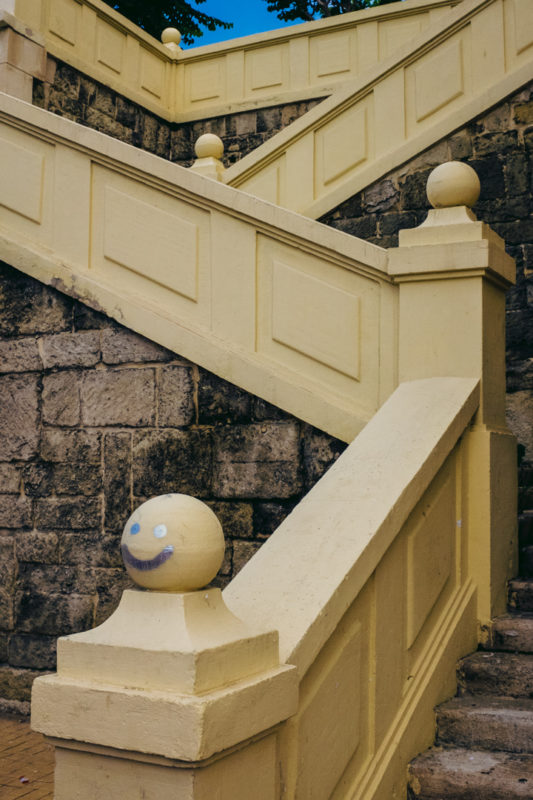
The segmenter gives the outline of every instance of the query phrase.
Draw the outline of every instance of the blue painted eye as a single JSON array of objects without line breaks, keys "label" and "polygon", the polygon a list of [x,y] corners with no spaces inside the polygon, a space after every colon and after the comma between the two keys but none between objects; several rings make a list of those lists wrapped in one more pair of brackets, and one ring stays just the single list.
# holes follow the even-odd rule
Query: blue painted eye
[{"label": "blue painted eye", "polygon": [[135,523],[131,526],[130,530],[130,534],[134,535],[140,532],[140,525],[139,523]]},{"label": "blue painted eye", "polygon": [[157,538],[162,538],[166,536],[167,534],[167,529],[165,525],[164,524],[160,524],[160,525],[155,526],[153,530],[154,536]]}]

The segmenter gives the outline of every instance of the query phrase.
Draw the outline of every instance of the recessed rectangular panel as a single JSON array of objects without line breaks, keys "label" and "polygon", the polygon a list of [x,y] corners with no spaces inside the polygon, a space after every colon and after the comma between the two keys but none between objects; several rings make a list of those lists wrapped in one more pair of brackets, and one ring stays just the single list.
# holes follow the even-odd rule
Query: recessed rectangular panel
[{"label": "recessed rectangular panel", "polygon": [[440,47],[434,55],[426,59],[414,69],[415,95],[415,115],[418,123],[463,94],[465,90],[464,79],[462,44],[460,40],[456,40],[451,44]]},{"label": "recessed rectangular panel", "polygon": [[283,195],[282,189],[285,176],[285,158],[278,159],[251,177],[246,183],[245,190],[246,192],[269,202],[276,204],[280,204],[280,200]]},{"label": "recessed rectangular panel", "polygon": [[428,506],[419,510],[420,519],[408,537],[407,550],[407,594],[408,598],[407,617],[407,647],[410,648],[416,640],[424,624],[438,600],[454,571],[454,561],[456,521],[455,471],[448,469],[448,475],[443,486]]},{"label": "recessed rectangular panel", "polygon": [[400,18],[394,18],[388,21],[379,23],[379,54],[380,60],[383,60],[405,44],[411,41],[421,30],[422,22],[419,14],[415,16]]},{"label": "recessed rectangular panel", "polygon": [[344,32],[313,37],[310,44],[311,78],[323,78],[348,72],[352,69],[351,46],[352,32]]},{"label": "recessed rectangular panel", "polygon": [[44,171],[44,156],[34,150],[17,145],[3,138],[0,138],[0,173],[2,177],[0,184],[0,205],[36,223],[41,223],[42,217],[43,183]]},{"label": "recessed rectangular panel", "polygon": [[376,408],[379,389],[380,283],[369,277],[344,268],[332,258],[322,257],[299,247],[279,242],[267,236],[259,235],[257,241],[257,279],[256,352],[291,375],[297,383],[319,397],[335,397],[363,414],[372,413]]},{"label": "recessed rectangular panel", "polygon": [[532,0],[514,0],[515,10],[516,51],[518,54],[533,45],[533,5]]},{"label": "recessed rectangular panel", "polygon": [[145,90],[154,96],[159,99],[162,97],[164,84],[164,71],[165,67],[164,62],[146,49],[141,48],[141,56],[140,54],[141,66],[140,72],[141,78],[141,88]]},{"label": "recessed rectangular panel", "polygon": [[188,75],[189,95],[191,103],[213,99],[221,97],[223,84],[222,75],[224,64],[223,59],[218,59],[197,63],[186,67]]},{"label": "recessed rectangular panel", "polygon": [[120,74],[123,68],[123,61],[126,43],[126,36],[104,20],[98,19],[97,24],[97,58],[98,62],[118,74]]},{"label": "recessed rectangular panel", "polygon": [[365,106],[357,104],[352,108],[317,130],[315,134],[316,188],[317,195],[323,187],[338,179],[364,161],[368,156],[367,110]]},{"label": "recessed rectangular panel", "polygon": [[198,226],[179,217],[108,186],[105,191],[104,228],[104,256],[121,265],[183,295],[191,300],[196,300],[198,291]]},{"label": "recessed rectangular panel", "polygon": [[274,340],[340,372],[358,381],[360,368],[360,301],[359,297],[294,269],[276,260],[273,266],[272,318],[272,334]]},{"label": "recessed rectangular panel", "polygon": [[77,30],[79,14],[81,13],[81,6],[74,0],[54,0],[54,2],[49,4],[49,15],[48,26],[50,32],[71,45],[75,45],[77,40]]},{"label": "recessed rectangular panel", "polygon": [[298,720],[298,797],[307,800],[323,800],[330,797],[340,776],[356,752],[361,740],[362,715],[361,711],[362,699],[368,693],[368,685],[363,685],[362,675],[363,671],[362,657],[363,637],[359,623],[334,655],[308,698],[304,698]]},{"label": "recessed rectangular panel", "polygon": [[288,53],[286,44],[252,50],[245,53],[245,82],[247,93],[253,93],[264,90],[273,90],[280,87],[284,87],[288,79]]}]

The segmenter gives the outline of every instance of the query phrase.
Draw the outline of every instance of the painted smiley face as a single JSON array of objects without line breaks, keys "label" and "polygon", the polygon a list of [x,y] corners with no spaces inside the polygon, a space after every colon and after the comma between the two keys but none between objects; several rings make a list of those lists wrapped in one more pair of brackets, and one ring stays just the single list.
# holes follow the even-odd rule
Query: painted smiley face
[{"label": "painted smiley face", "polygon": [[224,553],[224,540],[220,523],[209,507],[200,501],[185,495],[171,494],[151,499],[137,508],[126,524],[121,541],[122,556],[129,575],[139,586],[161,591],[185,591],[205,586],[214,576],[218,570]]}]

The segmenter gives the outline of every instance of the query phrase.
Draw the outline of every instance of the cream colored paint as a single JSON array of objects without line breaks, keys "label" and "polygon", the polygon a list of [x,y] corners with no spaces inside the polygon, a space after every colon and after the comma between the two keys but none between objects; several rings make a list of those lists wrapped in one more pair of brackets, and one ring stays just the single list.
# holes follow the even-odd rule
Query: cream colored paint
[{"label": "cream colored paint", "polygon": [[[259,796],[273,800],[278,796],[278,756],[271,730],[296,711],[298,696],[296,668],[279,664],[278,632],[247,627],[226,608],[219,589],[202,588],[212,571],[200,575],[197,568],[198,555],[210,563],[213,557],[213,534],[217,543],[223,535],[213,512],[202,501],[183,495],[165,495],[143,503],[126,523],[125,536],[161,541],[175,529],[181,532],[182,545],[177,553],[181,570],[179,586],[194,587],[196,591],[164,591],[168,582],[164,567],[169,561],[145,569],[153,575],[152,590],[125,590],[118,609],[102,625],[90,631],[61,638],[58,645],[57,673],[35,680],[32,690],[32,726],[57,741],[55,800],[72,800],[72,784],[79,800],[92,800],[96,797],[129,798],[133,796],[207,799],[216,786],[217,798],[244,797],[245,786],[262,783]],[[214,557],[220,567],[224,550]],[[128,553],[123,549],[124,562],[128,564]]]},{"label": "cream colored paint", "polygon": [[[72,800],[70,786],[76,778],[79,800],[93,800],[98,792],[130,800],[132,762],[137,784],[169,797],[169,768],[183,770],[172,784],[183,796],[204,800],[220,780],[227,797],[244,798],[257,780],[269,800],[378,799],[404,794],[406,762],[432,741],[435,704],[454,692],[455,660],[475,647],[478,627],[500,610],[515,554],[513,442],[504,424],[503,292],[514,276],[501,241],[462,206],[436,209],[419,229],[402,233],[399,249],[384,251],[4,96],[0,100],[0,141],[9,185],[26,165],[27,197],[0,188],[0,255],[5,261],[94,305],[203,366],[262,396],[332,432],[371,421],[225,591],[226,611],[218,593],[178,594],[127,593],[115,618],[101,628],[60,642],[58,672],[34,683],[33,725],[58,742],[57,800]],[[311,310],[323,299],[315,323],[324,326],[322,336],[303,316],[292,326],[285,295],[288,290],[304,296]],[[356,351],[331,341],[332,310],[344,315],[352,348],[355,316],[362,335]],[[150,218],[160,233],[131,241],[134,215]],[[333,742],[340,743],[322,771],[315,770],[317,755]],[[138,254],[144,246],[148,265],[161,247],[159,272],[149,274]],[[178,247],[184,273],[173,272],[169,252]],[[373,404],[355,389],[369,377]],[[182,228],[179,244],[165,231],[171,221]],[[164,625],[177,623],[170,651]],[[451,196],[465,203],[469,181]]]},{"label": "cream colored paint", "polygon": [[[43,35],[49,54],[67,63],[170,121],[181,122],[308,98],[323,97],[383,59],[454,6],[460,0],[409,0],[401,6],[370,9],[318,22],[312,22],[207,46],[180,51],[172,40],[164,45],[99,0],[0,0],[0,6]],[[273,14],[271,24],[276,25],[277,19]]]},{"label": "cream colored paint", "polygon": [[44,45],[44,39],[38,33],[34,33],[9,12],[10,3],[5,3],[3,8],[0,2],[0,90],[31,103],[33,94],[33,79],[45,80],[46,76],[46,51]]},{"label": "cream colored paint", "polygon": [[200,769],[178,762],[161,759],[162,763],[146,762],[139,758],[119,757],[123,754],[107,749],[93,753],[89,749],[76,751],[56,745],[55,791],[57,800],[94,800],[98,797],[104,797],[108,800],[130,800],[139,796],[140,786],[143,792],[143,800],[222,800],[250,800],[250,785],[253,780],[253,800],[277,800],[278,792],[276,737],[272,735],[257,742],[251,742],[245,750],[239,750],[211,763]]},{"label": "cream colored paint", "polygon": [[[395,307],[398,292],[386,272],[386,254],[384,250],[270,204],[4,95],[0,99],[0,160],[5,178],[0,189],[0,256],[41,280],[76,295],[137,331],[307,421],[347,441],[363,426],[395,386]],[[307,327],[293,324],[306,312],[286,303],[286,281],[297,295],[314,306],[315,316]]]},{"label": "cream colored paint", "polygon": [[504,98],[530,80],[533,68],[533,36],[531,5],[527,0],[465,0],[428,28],[417,34],[391,56],[340,90],[228,169],[223,177],[227,183],[313,218],[318,218]]}]

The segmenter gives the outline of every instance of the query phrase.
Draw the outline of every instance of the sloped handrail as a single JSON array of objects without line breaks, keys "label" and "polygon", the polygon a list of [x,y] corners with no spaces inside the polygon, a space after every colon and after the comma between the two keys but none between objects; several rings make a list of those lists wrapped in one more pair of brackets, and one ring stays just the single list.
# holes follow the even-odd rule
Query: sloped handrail
[{"label": "sloped handrail", "polygon": [[216,44],[181,51],[171,50],[100,0],[0,0],[0,8],[13,14],[43,36],[49,53],[170,121],[181,122],[244,110],[328,95],[341,83],[353,78],[387,56],[397,47],[434,21],[460,0],[408,0],[404,3],[347,14],[327,20],[307,23]]},{"label": "sloped handrail", "polygon": [[[286,797],[347,798],[382,798],[404,795],[406,762],[432,741],[434,728],[433,705],[454,693],[454,661],[476,648],[477,637],[476,582],[470,565],[475,559],[469,522],[467,455],[469,426],[479,404],[479,381],[467,378],[436,378],[401,384],[372,420],[222,593],[230,610],[256,630],[275,628],[280,632],[280,659],[297,667],[300,681],[299,709],[280,738],[280,765]],[[315,754],[328,752],[327,764]]]},{"label": "sloped handrail", "polygon": [[0,99],[0,257],[14,266],[102,310],[129,327],[262,398],[349,442],[396,386],[396,288],[386,271],[386,254],[384,250],[274,206],[3,94]]},{"label": "sloped handrail", "polygon": [[316,219],[464,124],[531,80],[533,64],[533,32],[530,0],[464,0],[461,4],[350,86],[336,93],[228,169],[225,175],[226,183]]}]

